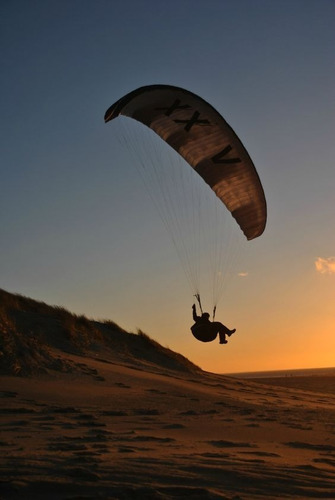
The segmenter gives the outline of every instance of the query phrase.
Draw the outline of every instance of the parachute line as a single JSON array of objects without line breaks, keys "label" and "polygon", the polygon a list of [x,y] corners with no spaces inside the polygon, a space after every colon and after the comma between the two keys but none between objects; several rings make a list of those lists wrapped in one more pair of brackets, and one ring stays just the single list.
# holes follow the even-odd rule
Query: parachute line
[{"label": "parachute line", "polygon": [[238,246],[243,242],[243,236],[226,209],[193,169],[181,157],[150,130],[134,121],[120,116],[118,122],[119,126],[116,133],[122,146],[131,153],[132,164],[138,173],[158,215],[164,226],[177,254],[191,291],[193,295],[200,296],[200,290],[204,291],[213,307],[217,306],[231,278]]},{"label": "parachute line", "polygon": [[116,134],[125,148],[132,153],[132,160],[176,251],[193,295],[211,295],[214,318],[217,305],[222,297],[235,270],[235,265],[243,247],[242,241],[255,239],[263,233],[266,223],[266,202],[262,186],[252,160],[239,138],[220,114],[207,102],[198,96],[184,89],[167,85],[151,85],[137,89],[122,97],[106,111],[105,121],[115,121]]}]

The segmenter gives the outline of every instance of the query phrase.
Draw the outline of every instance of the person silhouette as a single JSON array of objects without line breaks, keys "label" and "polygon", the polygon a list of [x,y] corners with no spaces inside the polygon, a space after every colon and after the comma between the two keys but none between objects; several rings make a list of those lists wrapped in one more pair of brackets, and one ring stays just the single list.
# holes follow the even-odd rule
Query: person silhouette
[{"label": "person silhouette", "polygon": [[210,342],[216,339],[217,335],[219,335],[219,344],[225,344],[229,341],[226,340],[226,334],[229,338],[237,329],[230,330],[224,325],[220,322],[210,321],[210,314],[206,312],[202,313],[202,315],[198,317],[196,310],[196,306],[197,305],[193,304],[192,309],[194,323],[191,328],[191,332],[196,339],[202,342]]}]

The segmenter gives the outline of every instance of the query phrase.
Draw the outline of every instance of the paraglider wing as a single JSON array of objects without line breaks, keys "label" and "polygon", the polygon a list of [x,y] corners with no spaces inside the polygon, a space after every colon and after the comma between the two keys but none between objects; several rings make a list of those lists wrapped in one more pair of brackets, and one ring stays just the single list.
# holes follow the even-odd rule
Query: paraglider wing
[{"label": "paraglider wing", "polygon": [[266,202],[262,186],[252,161],[243,145],[235,133],[219,113],[209,104],[197,95],[177,87],[166,85],[153,85],[140,88],[126,95],[110,107],[105,114],[105,123],[121,115],[128,116],[148,126],[153,130],[185,159],[214,191],[234,217],[248,240],[252,240],[263,233],[266,223]]}]

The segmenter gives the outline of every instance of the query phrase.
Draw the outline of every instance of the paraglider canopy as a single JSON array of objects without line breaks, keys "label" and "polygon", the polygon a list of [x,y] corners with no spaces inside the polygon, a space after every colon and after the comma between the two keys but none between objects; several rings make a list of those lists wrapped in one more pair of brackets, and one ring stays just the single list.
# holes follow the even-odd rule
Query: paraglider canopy
[{"label": "paraglider canopy", "polygon": [[206,182],[225,205],[237,222],[248,240],[252,240],[263,233],[266,223],[266,202],[262,186],[253,163],[247,151],[235,133],[223,118],[213,107],[200,97],[184,89],[168,85],[152,85],[139,88],[121,98],[106,111],[105,118],[105,123],[121,115],[128,116],[146,125],[154,131],[183,157]]}]

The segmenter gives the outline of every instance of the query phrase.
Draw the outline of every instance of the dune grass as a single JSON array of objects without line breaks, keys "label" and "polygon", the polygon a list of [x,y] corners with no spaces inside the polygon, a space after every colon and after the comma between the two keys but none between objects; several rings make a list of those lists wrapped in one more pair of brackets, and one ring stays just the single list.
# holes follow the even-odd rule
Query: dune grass
[{"label": "dune grass", "polygon": [[13,294],[0,289],[0,374],[26,375],[60,369],[68,370],[68,366],[64,366],[59,363],[59,356],[55,356],[54,349],[78,355],[110,356],[115,360],[131,363],[154,364],[174,370],[199,370],[187,358],[159,344],[140,329],[135,333],[129,333],[124,330],[112,320],[106,320],[98,321],[88,318],[84,315],[77,315],[70,312],[63,307],[50,305],[18,294]]}]

